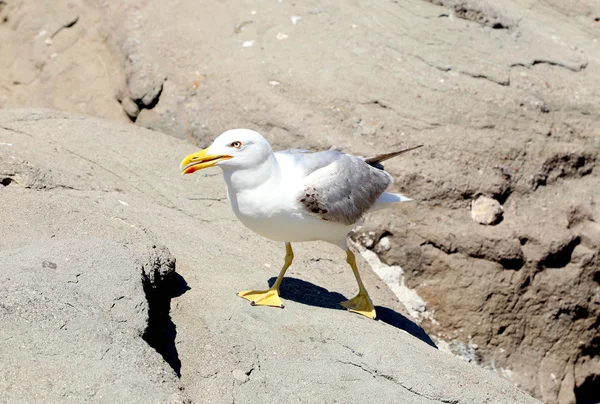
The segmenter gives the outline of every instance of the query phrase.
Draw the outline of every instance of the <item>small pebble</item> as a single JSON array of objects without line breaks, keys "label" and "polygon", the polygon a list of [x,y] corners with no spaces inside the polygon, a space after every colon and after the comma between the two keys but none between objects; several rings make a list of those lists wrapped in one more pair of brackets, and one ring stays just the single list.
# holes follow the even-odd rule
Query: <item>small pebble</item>
[{"label": "small pebble", "polygon": [[49,261],[43,261],[42,263],[42,267],[50,269],[57,269],[57,264],[54,263]]},{"label": "small pebble", "polygon": [[127,114],[130,118],[136,118],[139,114],[140,110],[139,107],[136,102],[134,102],[130,97],[126,97],[121,100],[121,105],[123,109]]},{"label": "small pebble", "polygon": [[478,223],[485,225],[493,225],[499,223],[503,216],[504,210],[501,204],[495,199],[483,196],[481,196],[472,202],[471,209],[471,215],[473,220]]},{"label": "small pebble", "polygon": [[246,383],[249,379],[248,375],[243,370],[239,369],[234,369],[236,370],[233,370],[232,374],[235,380],[241,383],[241,384]]},{"label": "small pebble", "polygon": [[378,251],[389,251],[391,247],[390,239],[388,237],[384,237],[380,239],[376,247]]}]

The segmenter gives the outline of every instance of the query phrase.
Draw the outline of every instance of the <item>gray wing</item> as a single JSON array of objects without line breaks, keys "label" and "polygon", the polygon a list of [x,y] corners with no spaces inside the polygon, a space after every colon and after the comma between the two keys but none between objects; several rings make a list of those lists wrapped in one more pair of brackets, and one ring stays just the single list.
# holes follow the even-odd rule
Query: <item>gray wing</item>
[{"label": "gray wing", "polygon": [[366,163],[364,158],[349,155],[336,151],[327,151],[314,153],[289,153],[294,159],[294,163],[304,171],[305,176],[305,186],[298,198],[308,213],[318,216],[325,220],[351,225],[357,222],[374,204],[378,198],[392,182],[391,176],[387,173]]},{"label": "gray wing", "polygon": [[299,170],[298,174],[304,177],[310,175],[315,171],[332,163],[344,156],[345,154],[335,150],[322,151],[318,152],[314,152],[302,149],[291,149],[289,150],[279,151],[274,154],[278,155],[282,155],[289,159],[292,159],[295,167]]}]

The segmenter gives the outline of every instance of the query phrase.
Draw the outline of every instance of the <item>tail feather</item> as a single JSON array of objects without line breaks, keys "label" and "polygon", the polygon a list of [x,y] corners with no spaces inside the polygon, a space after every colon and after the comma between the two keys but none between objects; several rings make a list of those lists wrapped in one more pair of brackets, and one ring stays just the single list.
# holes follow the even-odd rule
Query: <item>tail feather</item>
[{"label": "tail feather", "polygon": [[396,193],[392,193],[384,192],[376,201],[372,208],[370,210],[372,211],[381,209],[386,207],[391,204],[395,203],[412,201],[412,199],[404,195]]},{"label": "tail feather", "polygon": [[[412,199],[402,194],[385,192],[379,196],[370,210],[372,211],[384,208],[391,204],[395,203],[412,201]],[[412,150],[422,147],[424,145],[418,145],[397,151],[376,156],[365,159],[366,163],[380,170],[384,170],[382,162]]]},{"label": "tail feather", "polygon": [[395,157],[399,155],[418,148],[422,147],[424,145],[417,145],[397,151],[376,156],[365,159],[366,163],[376,168],[383,169],[382,162]]}]

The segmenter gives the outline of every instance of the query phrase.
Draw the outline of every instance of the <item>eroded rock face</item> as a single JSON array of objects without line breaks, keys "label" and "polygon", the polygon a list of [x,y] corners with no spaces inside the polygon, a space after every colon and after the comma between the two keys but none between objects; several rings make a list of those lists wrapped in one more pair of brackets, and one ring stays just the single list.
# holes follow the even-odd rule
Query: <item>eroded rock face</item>
[{"label": "eroded rock face", "polygon": [[[542,397],[551,397],[560,402],[592,402],[597,399],[598,320],[600,312],[599,269],[600,228],[594,219],[598,213],[591,207],[571,209],[568,204],[576,202],[554,199],[555,205],[545,214],[552,218],[538,223],[520,214],[516,223],[508,218],[495,227],[483,227],[467,219],[467,212],[461,217],[452,216],[444,218],[453,225],[453,233],[439,234],[435,225],[420,213],[421,206],[406,207],[406,216],[398,217],[399,224],[386,227],[392,248],[379,252],[387,263],[400,264],[405,272],[404,282],[409,288],[414,288],[427,305],[428,314],[422,315],[422,326],[431,333],[438,344],[447,341],[452,351],[530,388]],[[562,205],[562,215],[557,217],[557,205]],[[363,231],[376,231],[377,226],[372,225]],[[415,227],[419,233],[410,232]]]},{"label": "eroded rock face", "polygon": [[[127,246],[103,239],[91,237],[58,238],[20,248],[0,251],[0,325],[3,344],[0,355],[3,364],[0,384],[3,400],[10,402],[42,401],[47,402],[74,401],[125,402],[166,402],[183,403],[187,400],[172,369],[155,350],[142,339],[143,335],[153,331],[148,328],[152,306],[144,292],[142,279],[144,268],[152,264],[152,257],[134,254]],[[163,277],[147,281],[150,288],[156,287],[169,272],[167,265],[162,272]],[[161,255],[168,259],[169,251],[162,251]]]},{"label": "eroded rock face", "polygon": [[181,177],[177,169],[180,159],[194,149],[186,142],[132,125],[46,110],[1,110],[0,115],[0,178],[4,185],[0,190],[0,334],[2,367],[0,371],[0,397],[11,402],[50,401],[139,402],[202,402],[219,403],[267,401],[278,402],[410,403],[455,402],[478,404],[485,401],[532,404],[538,401],[491,372],[441,352],[380,279],[359,260],[363,278],[375,303],[380,321],[373,321],[340,309],[339,303],[356,293],[356,283],[339,247],[318,243],[295,246],[295,260],[281,287],[285,310],[252,306],[235,295],[238,290],[265,287],[274,277],[285,253],[283,245],[277,245],[249,232],[235,218],[226,202],[222,177],[211,174]]}]

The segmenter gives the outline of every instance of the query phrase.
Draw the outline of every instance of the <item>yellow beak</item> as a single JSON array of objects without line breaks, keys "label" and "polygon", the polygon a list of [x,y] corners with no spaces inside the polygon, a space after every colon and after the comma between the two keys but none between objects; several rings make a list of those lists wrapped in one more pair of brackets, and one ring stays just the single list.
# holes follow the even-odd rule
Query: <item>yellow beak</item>
[{"label": "yellow beak", "polygon": [[190,174],[196,171],[213,166],[219,162],[219,161],[226,160],[233,158],[232,156],[226,155],[208,155],[207,152],[208,149],[204,149],[200,151],[192,154],[191,154],[184,158],[180,165],[180,167],[182,174]]}]

